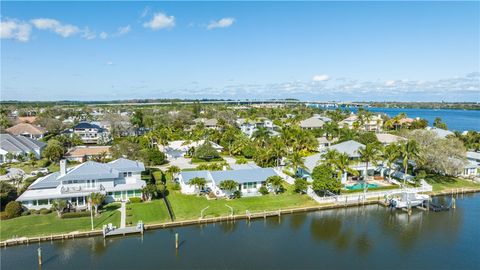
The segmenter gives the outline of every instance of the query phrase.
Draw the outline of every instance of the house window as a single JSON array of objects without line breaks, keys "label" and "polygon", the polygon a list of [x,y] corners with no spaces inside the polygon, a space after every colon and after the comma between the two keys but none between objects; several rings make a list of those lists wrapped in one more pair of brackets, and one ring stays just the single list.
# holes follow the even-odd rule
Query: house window
[{"label": "house window", "polygon": [[128,173],[127,175],[127,172],[124,172],[123,175],[125,177],[127,177]]},{"label": "house window", "polygon": [[129,190],[128,192],[127,190],[127,196],[128,198],[133,197],[134,197],[134,191],[133,190]]},{"label": "house window", "polygon": [[135,190],[134,193],[135,191],[135,196],[138,197],[142,196],[141,195],[141,190]]},{"label": "house window", "polygon": [[128,177],[131,177],[132,176],[132,172],[128,172]]},{"label": "house window", "polygon": [[44,199],[46,200],[38,200],[38,205],[48,205],[48,199]]},{"label": "house window", "polygon": [[111,195],[109,196],[113,195],[113,192],[108,192],[108,195]]},{"label": "house window", "polygon": [[78,197],[78,205],[84,205],[85,203],[84,197]]}]

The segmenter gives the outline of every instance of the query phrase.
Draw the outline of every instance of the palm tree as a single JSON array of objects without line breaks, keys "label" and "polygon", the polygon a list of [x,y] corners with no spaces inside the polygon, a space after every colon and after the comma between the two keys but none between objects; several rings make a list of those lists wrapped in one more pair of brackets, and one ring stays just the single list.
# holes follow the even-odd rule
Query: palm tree
[{"label": "palm tree", "polygon": [[365,177],[364,181],[365,181],[364,189],[365,191],[368,184],[368,169],[369,163],[375,163],[380,159],[381,155],[381,153],[376,144],[372,143],[368,144],[363,148],[359,149],[360,158],[364,163],[365,161]]},{"label": "palm tree", "polygon": [[36,156],[33,152],[29,152],[28,154],[28,158],[32,165],[35,165],[36,161]]},{"label": "palm tree", "polygon": [[277,138],[273,138],[271,142],[270,148],[272,155],[274,155],[276,160],[276,164],[275,164],[277,167],[281,165],[280,164],[282,157],[286,155],[287,153],[286,145],[284,143],[281,139]]},{"label": "palm tree", "polygon": [[196,178],[192,178],[189,182],[189,185],[192,186],[192,185],[195,186],[196,190],[198,190],[197,196],[198,194],[199,196],[200,192],[206,184],[206,179],[201,177],[194,177]]},{"label": "palm tree", "polygon": [[[408,140],[407,142],[401,145],[400,151],[403,158],[403,163],[405,175],[409,174],[408,173],[408,162],[411,160],[418,160],[420,157],[420,149],[418,143],[414,140]],[[404,183],[405,185],[406,178],[405,176],[404,179]]]},{"label": "palm tree", "polygon": [[169,167],[166,172],[170,174],[173,181],[174,177],[175,174],[180,172],[180,168],[176,166],[173,165]]},{"label": "palm tree", "polygon": [[232,192],[238,188],[238,183],[236,181],[232,180],[225,180],[220,182],[219,187],[223,190],[227,191],[231,194]]},{"label": "palm tree", "polygon": [[359,174],[358,173],[357,171],[350,167],[351,166],[353,162],[350,160],[349,156],[345,153],[339,153],[336,158],[337,159],[333,160],[333,165],[336,170],[338,170],[338,176],[339,180],[345,179],[346,181],[346,177],[348,173],[355,175]]},{"label": "palm tree", "polygon": [[88,196],[88,201],[91,207],[94,207],[95,211],[95,214],[98,215],[98,208],[103,202],[106,196],[101,193],[91,193],[89,197]]},{"label": "palm tree", "polygon": [[267,128],[263,127],[259,127],[252,135],[252,137],[261,147],[265,147],[267,141],[270,136],[270,132]]},{"label": "palm tree", "polygon": [[67,207],[67,202],[66,200],[56,199],[52,202],[52,207],[57,213],[58,217],[61,217],[65,208]]},{"label": "palm tree", "polygon": [[391,180],[392,168],[393,170],[393,165],[397,160],[400,156],[400,151],[399,147],[395,144],[391,144],[387,146],[386,145],[384,152],[383,151],[383,156],[387,163],[387,166],[390,170],[389,177]]},{"label": "palm tree", "polygon": [[294,170],[294,172],[296,175],[299,167],[304,167],[304,159],[300,154],[299,152],[295,151],[289,157],[289,161]]},{"label": "palm tree", "polygon": [[282,187],[283,180],[280,176],[276,175],[275,176],[271,176],[266,179],[266,183],[271,185],[274,191],[274,194],[277,194],[280,190]]}]

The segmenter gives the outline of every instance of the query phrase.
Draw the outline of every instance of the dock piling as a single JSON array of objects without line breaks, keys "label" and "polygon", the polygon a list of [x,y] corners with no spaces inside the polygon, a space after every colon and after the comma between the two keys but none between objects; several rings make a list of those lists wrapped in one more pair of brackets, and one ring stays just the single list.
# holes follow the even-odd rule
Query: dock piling
[{"label": "dock piling", "polygon": [[37,250],[38,258],[38,264],[41,268],[42,262],[42,255],[41,248],[40,246]]},{"label": "dock piling", "polygon": [[175,233],[175,247],[178,251],[179,245],[179,237],[178,233]]}]

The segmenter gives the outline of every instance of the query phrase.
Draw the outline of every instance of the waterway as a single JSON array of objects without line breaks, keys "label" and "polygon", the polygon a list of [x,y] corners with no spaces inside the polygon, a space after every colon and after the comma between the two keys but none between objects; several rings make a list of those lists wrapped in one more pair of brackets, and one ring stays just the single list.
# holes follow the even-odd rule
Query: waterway
[{"label": "waterway", "polygon": [[[480,110],[467,110],[445,109],[426,109],[404,108],[380,108],[370,107],[372,108],[367,108],[368,111],[379,113],[383,113],[389,116],[389,117],[393,117],[403,112],[407,114],[408,117],[414,118],[419,117],[427,120],[431,127],[436,117],[440,117],[447,125],[449,130],[464,131],[472,130],[475,131],[480,131]],[[358,108],[349,108],[350,111],[356,112]]]},{"label": "waterway", "polygon": [[[134,236],[106,239],[100,237],[41,243],[44,269],[189,269],[193,268],[208,269],[409,269],[477,269],[480,264],[479,248],[480,244],[480,194],[459,195],[456,201],[456,209],[439,213],[415,210],[410,217],[404,212],[373,205],[296,214],[249,221],[243,220],[230,222],[147,231],[144,236]],[[1,250],[1,269],[37,269],[37,243],[26,246],[9,247]],[[176,251],[174,243],[174,233],[180,233],[180,248]],[[450,197],[441,197],[444,203],[449,203]]]}]

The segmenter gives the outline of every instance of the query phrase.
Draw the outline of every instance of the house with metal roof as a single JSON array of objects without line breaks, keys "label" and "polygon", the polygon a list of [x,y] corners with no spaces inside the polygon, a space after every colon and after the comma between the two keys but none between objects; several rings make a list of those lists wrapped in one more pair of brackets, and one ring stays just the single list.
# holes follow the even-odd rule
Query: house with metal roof
[{"label": "house with metal roof", "polygon": [[330,122],[331,120],[330,118],[321,116],[317,114],[309,118],[302,120],[299,124],[302,129],[315,129],[322,128],[323,126],[326,122]]},{"label": "house with metal roof", "polygon": [[238,183],[238,189],[242,194],[244,196],[253,196],[260,195],[259,190],[262,185],[264,185],[267,179],[272,176],[280,176],[273,168],[261,168],[251,167],[249,168],[243,168],[236,170],[210,171],[203,170],[201,171],[184,171],[179,174],[177,180],[180,184],[182,193],[187,194],[196,194],[200,191],[194,185],[190,185],[190,181],[194,178],[204,178],[206,181],[206,187],[212,190],[216,196],[228,196],[228,191],[223,190],[219,187],[221,182],[227,180],[233,180]]},{"label": "house with metal roof", "polygon": [[[20,135],[0,134],[0,164],[7,161],[7,154],[9,153],[13,154],[14,157],[22,156],[26,157],[30,153],[34,153],[36,158],[39,159],[41,156],[43,149],[46,147],[46,143]],[[13,161],[16,161],[15,157],[14,159]]]},{"label": "house with metal roof", "polygon": [[435,135],[440,138],[446,138],[448,136],[454,136],[455,134],[451,131],[435,127],[427,127],[426,129],[432,132],[434,132]]},{"label": "house with metal roof", "polygon": [[106,202],[121,201],[125,201],[133,197],[142,197],[142,188],[146,185],[145,181],[141,180],[141,172],[145,170],[144,163],[121,158],[108,163],[102,163],[91,161],[86,162],[72,168],[66,168],[66,160],[60,161],[60,171],[52,173],[38,179],[30,185],[28,189],[16,199],[25,207],[29,209],[33,209],[50,208],[54,199],[66,199],[70,207],[81,209],[87,207],[87,198],[91,193],[98,192],[103,193],[106,197]]}]

